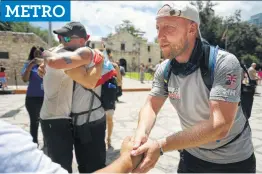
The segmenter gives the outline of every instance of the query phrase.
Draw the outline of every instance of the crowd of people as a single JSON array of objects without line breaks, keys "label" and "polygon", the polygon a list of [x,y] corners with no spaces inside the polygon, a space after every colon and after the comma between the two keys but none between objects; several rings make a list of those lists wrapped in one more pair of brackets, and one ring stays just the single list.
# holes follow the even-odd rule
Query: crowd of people
[{"label": "crowd of people", "polygon": [[[132,137],[127,137],[122,144],[120,157],[109,166],[105,166],[106,156],[106,145],[111,145],[112,123],[117,95],[121,87],[121,69],[113,62],[110,50],[100,50],[92,49],[86,46],[89,36],[81,22],[70,22],[60,29],[53,31],[58,36],[60,45],[45,51],[36,48],[25,67],[22,73],[23,81],[29,81],[29,89],[26,99],[26,107],[30,115],[33,143],[27,133],[9,124],[0,122],[1,126],[0,133],[0,161],[2,161],[0,172],[35,172],[72,173],[73,150],[75,150],[79,173],[101,172],[106,173],[123,173],[128,172],[145,173],[154,167],[160,156],[167,152],[180,151],[180,158],[177,173],[256,173],[256,160],[248,118],[250,114],[250,105],[243,102],[247,97],[253,101],[253,92],[252,81],[246,86],[242,85],[243,66],[233,54],[214,46],[210,45],[201,38],[199,13],[195,6],[188,4],[182,7],[171,2],[161,7],[157,13],[156,24],[159,45],[166,59],[157,66],[151,90],[145,103],[140,110],[137,129]],[[157,115],[168,97],[176,111],[181,123],[182,130],[158,140],[150,140],[149,135],[156,121]],[[36,131],[38,126],[36,119],[39,115],[46,149],[46,156],[36,147],[37,139]],[[108,54],[114,70],[109,73],[105,73],[105,56],[104,51]],[[42,52],[43,63],[37,64],[31,57],[37,57],[39,52]],[[250,82],[253,70],[249,69]],[[140,66],[140,73],[143,73],[144,66]],[[40,113],[34,108],[41,106]],[[252,90],[247,93],[243,88]],[[109,130],[106,136],[106,126]],[[42,79],[37,77],[37,73]]]}]

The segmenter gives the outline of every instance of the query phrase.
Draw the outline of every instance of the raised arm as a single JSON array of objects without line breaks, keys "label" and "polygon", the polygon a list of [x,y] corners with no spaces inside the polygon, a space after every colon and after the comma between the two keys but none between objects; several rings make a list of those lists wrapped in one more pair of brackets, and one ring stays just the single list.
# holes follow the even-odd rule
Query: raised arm
[{"label": "raised arm", "polygon": [[75,81],[80,84],[86,88],[91,89],[95,88],[98,81],[101,77],[102,72],[103,68],[103,61],[100,62],[100,63],[88,69],[87,70],[85,66],[78,67],[70,70],[65,71],[66,74]]},{"label": "raised arm", "polygon": [[94,52],[94,51],[87,47],[82,47],[73,52],[57,53],[55,54],[48,51],[44,51],[43,56],[45,59],[45,64],[55,69],[70,69],[78,67],[84,65],[88,65],[93,61],[95,64],[100,62],[102,59],[98,54]]},{"label": "raised arm", "polygon": [[28,82],[29,80],[32,68],[36,63],[35,64],[35,59],[32,60],[28,63],[25,64],[23,68],[21,73],[22,79],[24,82]]}]

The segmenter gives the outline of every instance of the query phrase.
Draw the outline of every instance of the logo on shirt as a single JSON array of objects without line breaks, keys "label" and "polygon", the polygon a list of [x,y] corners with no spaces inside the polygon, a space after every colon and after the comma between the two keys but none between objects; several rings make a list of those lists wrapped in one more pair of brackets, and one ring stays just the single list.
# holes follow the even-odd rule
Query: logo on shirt
[{"label": "logo on shirt", "polygon": [[233,74],[227,74],[226,77],[226,83],[224,84],[226,84],[228,88],[235,88],[236,86],[237,76]]},{"label": "logo on shirt", "polygon": [[181,88],[177,87],[172,88],[174,87],[168,87],[168,93],[169,91],[168,97],[173,100],[180,100],[181,96],[180,95],[180,89]]},{"label": "logo on shirt", "polygon": [[237,94],[236,90],[232,89],[225,89],[223,92],[224,95],[229,96],[236,96]]}]

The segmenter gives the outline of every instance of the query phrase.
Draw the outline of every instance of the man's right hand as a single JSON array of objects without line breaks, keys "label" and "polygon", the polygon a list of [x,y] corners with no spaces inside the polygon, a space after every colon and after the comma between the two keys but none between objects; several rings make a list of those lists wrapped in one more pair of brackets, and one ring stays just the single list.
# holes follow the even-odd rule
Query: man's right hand
[{"label": "man's right hand", "polygon": [[[131,156],[130,152],[131,152],[133,148],[133,144],[132,139],[131,137],[126,137],[123,142],[121,147],[120,156],[124,161],[124,159],[130,162],[132,162],[131,167],[130,165],[131,170],[135,169],[142,161],[143,156],[141,155],[135,156]],[[127,164],[128,166],[128,163]]]},{"label": "man's right hand", "polygon": [[147,142],[148,138],[148,135],[145,133],[146,132],[138,128],[136,131],[135,136],[133,138],[134,143],[133,145],[133,149],[131,153],[131,154],[135,152],[139,147]]},{"label": "man's right hand", "polygon": [[45,65],[43,62],[40,66],[39,64],[38,71],[37,72],[40,77],[43,78],[43,76],[44,76],[46,72],[45,69]]}]

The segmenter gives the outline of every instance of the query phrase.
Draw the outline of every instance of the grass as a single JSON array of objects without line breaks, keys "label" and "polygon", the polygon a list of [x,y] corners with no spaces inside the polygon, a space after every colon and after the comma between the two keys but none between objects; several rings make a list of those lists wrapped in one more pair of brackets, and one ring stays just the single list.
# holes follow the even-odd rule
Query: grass
[{"label": "grass", "polygon": [[[138,80],[140,80],[140,73],[136,72],[126,72],[126,73],[125,77],[128,78]],[[152,75],[149,73],[145,73],[145,79],[143,80],[148,81],[153,80],[153,75]]]}]

